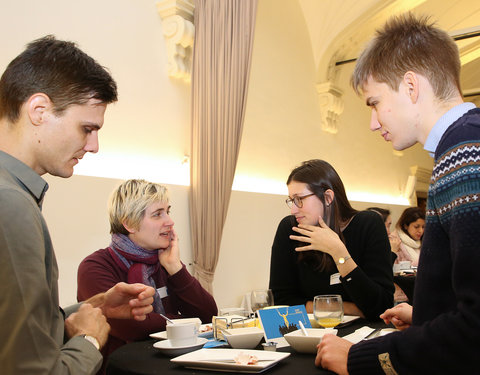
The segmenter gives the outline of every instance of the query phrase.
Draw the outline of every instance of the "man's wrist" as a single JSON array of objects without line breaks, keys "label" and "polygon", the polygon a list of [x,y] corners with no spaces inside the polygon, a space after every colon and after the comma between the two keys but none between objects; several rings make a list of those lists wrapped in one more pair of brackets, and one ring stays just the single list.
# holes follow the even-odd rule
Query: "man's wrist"
[{"label": "man's wrist", "polygon": [[94,337],[93,336],[85,334],[80,336],[82,337],[93,345],[94,345],[97,350],[100,350],[100,345],[97,339]]},{"label": "man's wrist", "polygon": [[105,315],[104,307],[105,301],[105,292],[101,292],[103,293],[97,293],[99,294],[93,296],[82,303],[87,303],[91,305],[95,308],[100,308],[104,314]]}]

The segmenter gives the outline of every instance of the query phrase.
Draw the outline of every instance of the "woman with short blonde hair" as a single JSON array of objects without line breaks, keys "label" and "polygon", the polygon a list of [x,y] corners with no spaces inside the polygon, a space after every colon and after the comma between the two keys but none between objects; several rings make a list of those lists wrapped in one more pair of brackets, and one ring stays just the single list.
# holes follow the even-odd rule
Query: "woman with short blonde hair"
[{"label": "woman with short blonde hair", "polygon": [[[145,321],[131,321],[107,320],[112,328],[107,343],[102,351],[105,365],[107,356],[114,350],[128,342],[147,339],[149,334],[166,329],[166,322],[161,314],[171,318],[198,317],[205,323],[211,322],[212,316],[217,315],[217,307],[213,298],[188,271],[180,259],[178,237],[174,229],[174,223],[170,216],[170,207],[168,191],[164,185],[136,179],[123,182],[111,195],[109,205],[110,231],[113,238],[109,247],[96,251],[81,262],[78,272],[78,300],[82,301],[100,292],[108,289],[120,281],[131,283],[138,282],[153,286],[156,290],[153,305],[154,311],[148,315]],[[105,372],[103,367],[100,373]]]}]

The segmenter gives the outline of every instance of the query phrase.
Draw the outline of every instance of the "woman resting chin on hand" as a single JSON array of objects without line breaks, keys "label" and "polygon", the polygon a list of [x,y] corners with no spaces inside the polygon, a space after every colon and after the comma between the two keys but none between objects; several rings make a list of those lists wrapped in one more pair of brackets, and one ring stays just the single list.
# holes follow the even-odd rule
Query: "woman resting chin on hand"
[{"label": "woman resting chin on hand", "polygon": [[211,322],[212,316],[217,314],[217,307],[213,298],[187,270],[180,260],[179,239],[174,227],[174,223],[170,215],[170,208],[168,192],[165,186],[141,180],[128,180],[119,186],[113,193],[110,200],[109,213],[112,238],[110,246],[95,252],[83,260],[79,267],[78,276],[78,300],[83,301],[96,294],[107,290],[120,281],[128,283],[140,283],[151,286],[156,290],[153,303],[153,310],[144,321],[108,319],[111,329],[108,340],[102,352],[104,356],[104,364],[109,353],[128,342],[147,339],[149,334],[166,330],[166,322],[160,313],[170,318],[197,317],[205,323]]},{"label": "woman resting chin on hand", "polygon": [[375,212],[354,210],[348,201],[343,184],[338,174],[330,164],[322,160],[317,159],[304,162],[292,171],[287,180],[289,196],[286,201],[291,211],[291,215],[284,218],[279,224],[272,247],[269,287],[273,290],[275,304],[297,305],[305,303],[308,313],[313,310],[312,303],[314,296],[324,294],[340,294],[344,302],[344,310],[346,314],[363,316],[371,320],[378,320],[381,313],[393,306],[393,297],[394,289],[389,240],[382,218]]}]

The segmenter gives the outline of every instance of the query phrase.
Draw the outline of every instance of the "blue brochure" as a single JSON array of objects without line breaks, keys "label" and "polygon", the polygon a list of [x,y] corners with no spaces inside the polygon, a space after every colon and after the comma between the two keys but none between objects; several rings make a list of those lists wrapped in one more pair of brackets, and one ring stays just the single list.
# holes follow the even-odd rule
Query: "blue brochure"
[{"label": "blue brochure", "polygon": [[301,321],[305,328],[311,328],[311,324],[304,305],[298,305],[294,306],[277,307],[259,310],[257,312],[260,321],[265,334],[265,338],[267,342],[272,339],[283,337],[284,334],[300,329],[299,321]]}]

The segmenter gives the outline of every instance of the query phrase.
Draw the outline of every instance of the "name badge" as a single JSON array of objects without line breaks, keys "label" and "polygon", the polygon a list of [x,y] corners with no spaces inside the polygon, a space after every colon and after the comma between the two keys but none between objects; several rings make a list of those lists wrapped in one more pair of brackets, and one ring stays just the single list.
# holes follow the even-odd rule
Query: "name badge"
[{"label": "name badge", "polygon": [[158,287],[157,291],[160,297],[160,298],[164,298],[168,296],[168,292],[166,286],[163,287],[159,288]]},{"label": "name badge", "polygon": [[330,276],[330,285],[340,284],[341,283],[340,278],[340,273],[335,273]]}]

